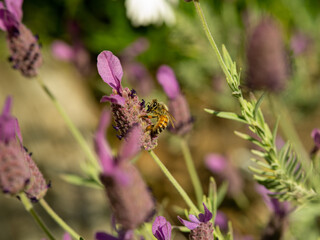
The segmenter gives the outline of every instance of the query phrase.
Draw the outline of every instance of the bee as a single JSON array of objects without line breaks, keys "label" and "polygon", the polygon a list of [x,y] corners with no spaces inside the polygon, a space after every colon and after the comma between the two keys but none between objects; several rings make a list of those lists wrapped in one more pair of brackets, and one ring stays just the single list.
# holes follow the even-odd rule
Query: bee
[{"label": "bee", "polygon": [[174,123],[173,122],[175,121],[174,117],[170,114],[168,108],[164,103],[160,102],[157,101],[157,99],[153,99],[151,103],[148,103],[146,112],[150,114],[151,115],[144,115],[139,117],[144,118],[148,118],[150,119],[155,118],[157,123],[147,126],[146,131],[150,131],[151,136],[154,137],[161,133],[164,129],[166,129],[169,123],[174,127]]}]

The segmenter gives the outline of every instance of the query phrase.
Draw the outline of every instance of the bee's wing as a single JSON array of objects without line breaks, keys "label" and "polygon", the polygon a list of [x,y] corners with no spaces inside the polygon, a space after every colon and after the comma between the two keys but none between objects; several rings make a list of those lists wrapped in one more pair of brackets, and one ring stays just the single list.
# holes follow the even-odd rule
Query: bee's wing
[{"label": "bee's wing", "polygon": [[169,117],[170,122],[173,128],[175,128],[174,121],[176,121],[176,120],[170,112],[167,112]]}]

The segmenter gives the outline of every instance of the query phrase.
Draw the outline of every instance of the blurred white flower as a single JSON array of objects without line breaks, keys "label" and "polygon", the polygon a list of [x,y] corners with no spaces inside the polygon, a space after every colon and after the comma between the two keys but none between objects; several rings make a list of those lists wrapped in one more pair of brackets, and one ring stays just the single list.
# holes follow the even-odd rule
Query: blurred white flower
[{"label": "blurred white flower", "polygon": [[153,24],[160,25],[164,23],[168,25],[173,25],[175,22],[175,17],[174,13],[173,6],[177,4],[178,0],[126,0],[125,3],[127,16],[131,21],[133,26],[137,27],[140,26],[145,26]]}]

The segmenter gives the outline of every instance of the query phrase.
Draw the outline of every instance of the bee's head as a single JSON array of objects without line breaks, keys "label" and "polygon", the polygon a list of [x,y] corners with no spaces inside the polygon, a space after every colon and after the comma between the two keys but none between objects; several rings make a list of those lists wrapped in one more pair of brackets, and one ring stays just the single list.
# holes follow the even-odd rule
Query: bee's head
[{"label": "bee's head", "polygon": [[147,106],[147,113],[151,112],[157,109],[158,105],[158,103],[157,99],[153,99],[152,102],[148,103]]}]

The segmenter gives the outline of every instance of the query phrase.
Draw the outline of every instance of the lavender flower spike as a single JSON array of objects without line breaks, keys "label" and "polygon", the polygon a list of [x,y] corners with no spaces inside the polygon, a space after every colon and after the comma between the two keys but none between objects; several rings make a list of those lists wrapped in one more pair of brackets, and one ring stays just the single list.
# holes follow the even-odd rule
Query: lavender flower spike
[{"label": "lavender flower spike", "polygon": [[110,112],[103,112],[98,129],[95,136],[95,144],[97,153],[100,159],[103,171],[100,177],[102,182],[105,187],[107,195],[109,199],[117,223],[121,224],[122,230],[133,230],[149,218],[154,209],[154,203],[150,193],[138,170],[128,161],[141,150],[139,140],[141,130],[139,126],[135,126],[129,130],[128,137],[121,147],[117,157],[113,157],[111,154],[110,148],[105,139],[104,136],[106,128],[110,121]]},{"label": "lavender flower spike", "polygon": [[[22,143],[22,139],[20,131],[18,124],[17,119],[13,117],[10,113],[11,108],[12,98],[8,97],[5,103],[2,114],[0,116],[0,188],[3,192],[8,194],[15,195],[24,190],[26,184],[30,178],[30,174],[29,169],[25,160],[25,152],[21,144]],[[16,140],[16,134],[19,138],[19,141]]]},{"label": "lavender flower spike", "polygon": [[152,226],[152,232],[155,237],[159,240],[171,240],[171,232],[172,228],[170,222],[167,221],[165,217],[161,216],[157,216]]},{"label": "lavender flower spike", "polygon": [[147,150],[151,150],[157,146],[157,137],[152,137],[150,133],[145,129],[152,124],[151,119],[145,119],[141,117],[147,115],[146,110],[144,105],[144,101],[140,101],[135,91],[128,88],[122,88],[121,83],[121,79],[123,74],[122,67],[118,58],[109,51],[104,51],[99,54],[97,66],[99,73],[104,82],[105,82],[114,89],[110,96],[102,96],[101,102],[110,101],[115,124],[115,128],[118,132],[118,139],[127,139],[131,128],[136,125],[139,125],[140,129],[139,140],[140,146]]},{"label": "lavender flower spike", "polygon": [[162,86],[165,92],[170,99],[175,99],[180,93],[180,88],[173,71],[170,67],[166,65],[161,65],[163,66],[160,66],[157,72],[157,77],[158,81]]},{"label": "lavender flower spike", "polygon": [[181,93],[180,88],[173,71],[169,66],[163,65],[158,69],[157,76],[158,82],[161,84],[165,92],[169,98],[169,110],[172,115],[175,119],[175,129],[170,125],[169,129],[172,133],[180,135],[184,135],[190,131],[191,131],[193,124],[193,118],[190,113],[189,105],[184,95]]},{"label": "lavender flower spike", "polygon": [[1,1],[0,6],[0,27],[3,31],[7,32],[7,36],[8,44],[11,55],[9,61],[13,63],[13,68],[20,70],[23,75],[27,77],[33,77],[37,75],[37,70],[42,64],[42,58],[37,38],[33,35],[31,31],[22,24],[22,6],[23,0],[5,0],[5,6]]},{"label": "lavender flower spike", "polygon": [[[195,215],[190,214],[189,217],[190,221],[184,220],[178,216],[179,221],[191,231],[189,238],[189,239],[193,240],[202,239],[214,240],[213,235],[213,227],[211,221],[213,215],[212,214],[208,209],[204,203],[203,203],[205,214],[201,213],[198,215],[198,219]],[[198,238],[201,237],[203,238]]]},{"label": "lavender flower spike", "polygon": [[[2,113],[0,116],[0,187],[3,192],[15,195],[22,191],[25,191],[28,197],[32,200],[37,201],[45,195],[48,187],[41,173],[29,154],[22,145],[22,138],[17,119],[11,116],[10,112],[12,99],[8,96]],[[17,135],[19,139],[15,139]]]}]

